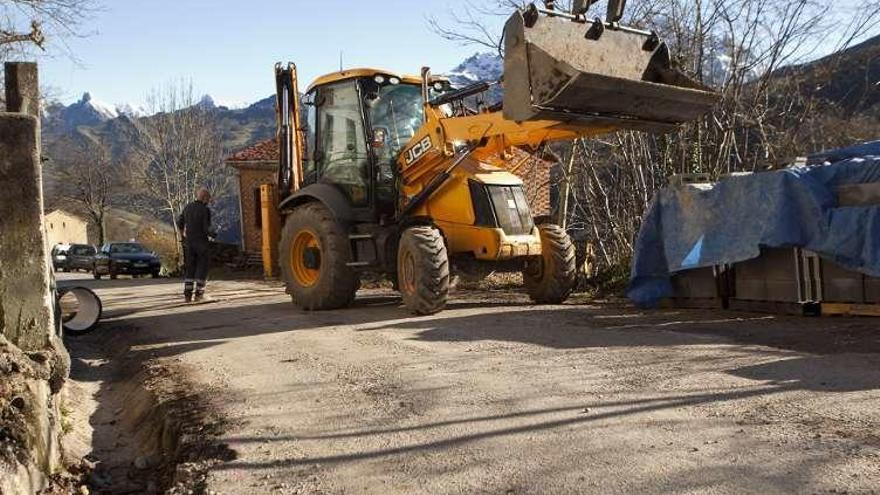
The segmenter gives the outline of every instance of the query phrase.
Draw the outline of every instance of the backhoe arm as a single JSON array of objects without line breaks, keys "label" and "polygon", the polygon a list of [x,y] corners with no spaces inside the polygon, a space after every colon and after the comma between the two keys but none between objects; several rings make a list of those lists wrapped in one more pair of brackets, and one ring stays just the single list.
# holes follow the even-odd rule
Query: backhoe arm
[{"label": "backhoe arm", "polygon": [[289,62],[286,68],[279,63],[275,65],[277,138],[280,152],[277,182],[279,195],[281,200],[298,190],[302,182],[303,176],[303,160],[304,142],[302,130],[300,123],[300,104],[296,66]]},{"label": "backhoe arm", "polygon": [[537,8],[534,4],[511,15],[504,29],[505,46],[503,84],[504,93],[501,108],[469,110],[464,102],[489,86],[478,84],[425,102],[425,123],[405,147],[398,164],[405,193],[417,192],[435,177],[450,174],[449,162],[464,150],[476,160],[510,170],[518,166],[510,160],[512,147],[535,148],[547,142],[597,136],[620,130],[668,132],[707,113],[718,99],[717,94],[672,67],[668,48],[655,33],[620,25],[624,1],[610,2],[607,21],[587,18],[586,11],[593,2],[576,2],[573,12]]}]

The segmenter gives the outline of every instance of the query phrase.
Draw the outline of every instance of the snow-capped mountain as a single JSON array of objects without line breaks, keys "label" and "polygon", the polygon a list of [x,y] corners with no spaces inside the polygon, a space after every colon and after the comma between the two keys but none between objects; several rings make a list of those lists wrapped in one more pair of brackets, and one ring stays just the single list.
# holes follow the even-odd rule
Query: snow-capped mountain
[{"label": "snow-capped mountain", "polygon": [[484,53],[476,53],[466,59],[460,64],[446,73],[455,87],[463,87],[480,81],[491,82],[499,80],[503,72],[503,59],[496,53],[482,52]]},{"label": "snow-capped mountain", "polygon": [[75,104],[67,108],[70,109],[77,106],[85,111],[96,115],[98,119],[104,121],[118,117],[119,113],[114,106],[100,101],[93,98],[89,92],[85,92],[80,101]]},{"label": "snow-capped mountain", "polygon": [[149,111],[145,107],[141,106],[133,106],[127,103],[126,103],[116,105],[116,110],[119,115],[124,115],[132,118],[136,118],[143,117],[149,115]]},{"label": "snow-capped mountain", "polygon": [[88,126],[97,125],[119,117],[120,113],[115,106],[94,99],[90,93],[86,92],[79,101],[67,106],[57,103],[51,103],[45,108],[44,117],[44,124],[52,130],[67,131],[83,125]]},{"label": "snow-capped mountain", "polygon": [[197,107],[207,110],[212,110],[217,108],[214,99],[208,94],[204,94],[201,98],[197,104],[196,102]]},{"label": "snow-capped mountain", "polygon": [[[503,72],[503,58],[496,53],[484,52],[478,52],[466,59],[460,64],[445,74],[450,80],[454,87],[461,88],[479,82],[495,82],[501,79]],[[486,103],[493,104],[499,102],[503,95],[501,85],[495,85],[487,92]]]}]

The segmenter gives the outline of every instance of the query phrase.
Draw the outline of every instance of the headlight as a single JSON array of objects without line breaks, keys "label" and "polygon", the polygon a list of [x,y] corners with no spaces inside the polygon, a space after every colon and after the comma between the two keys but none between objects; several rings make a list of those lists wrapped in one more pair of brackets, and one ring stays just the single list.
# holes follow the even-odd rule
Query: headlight
[{"label": "headlight", "polygon": [[115,259],[112,261],[118,264],[126,264],[130,262],[129,260],[123,259]]}]

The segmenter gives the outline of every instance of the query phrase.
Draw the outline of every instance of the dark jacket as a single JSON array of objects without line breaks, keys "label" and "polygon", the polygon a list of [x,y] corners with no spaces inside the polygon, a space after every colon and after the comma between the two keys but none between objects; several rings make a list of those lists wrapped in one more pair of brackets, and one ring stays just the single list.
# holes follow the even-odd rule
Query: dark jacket
[{"label": "dark jacket", "polygon": [[196,200],[187,205],[177,220],[178,229],[184,234],[184,242],[190,245],[208,246],[209,242],[209,236],[213,236],[213,232],[211,229],[211,214],[210,210],[206,204],[200,201]]}]

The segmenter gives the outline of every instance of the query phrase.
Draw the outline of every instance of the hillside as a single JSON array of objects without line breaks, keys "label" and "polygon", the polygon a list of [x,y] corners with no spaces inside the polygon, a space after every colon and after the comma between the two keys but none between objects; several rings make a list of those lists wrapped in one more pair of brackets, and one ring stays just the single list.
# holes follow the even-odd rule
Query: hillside
[{"label": "hillside", "polygon": [[783,68],[774,75],[776,79],[787,79],[796,84],[801,95],[809,96],[839,107],[846,115],[867,115],[880,117],[880,35],[840,52],[805,64]]}]

